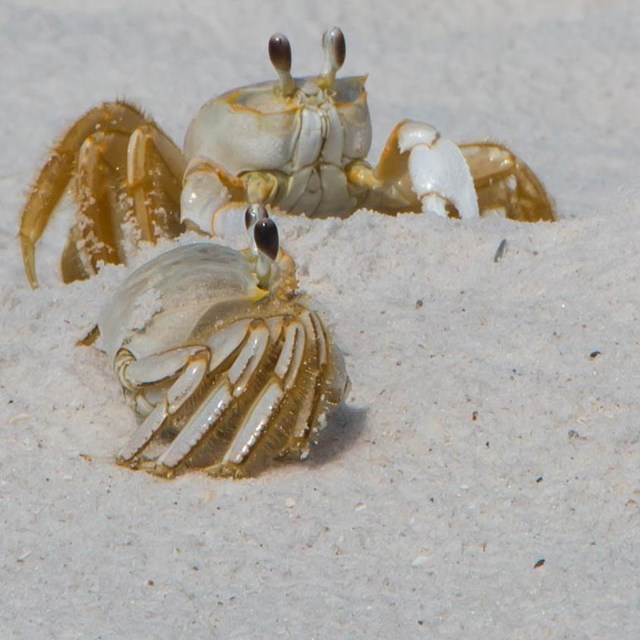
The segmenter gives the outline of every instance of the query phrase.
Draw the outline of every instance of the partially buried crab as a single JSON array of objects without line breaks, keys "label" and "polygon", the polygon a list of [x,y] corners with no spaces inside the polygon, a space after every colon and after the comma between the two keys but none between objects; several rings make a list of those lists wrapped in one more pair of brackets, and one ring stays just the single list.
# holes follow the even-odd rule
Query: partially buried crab
[{"label": "partially buried crab", "polygon": [[142,266],[125,280],[97,322],[103,345],[114,363],[116,374],[142,422],[120,453],[119,461],[169,478],[187,468],[203,468],[213,475],[240,477],[254,474],[278,457],[305,458],[327,410],[341,401],[348,385],[343,360],[321,320],[305,298],[298,294],[294,262],[279,246],[277,228],[262,205],[252,205],[244,215],[252,246],[243,252],[212,242],[185,245],[164,253]]},{"label": "partially buried crab", "polygon": [[[269,41],[269,54],[279,80],[235,89],[203,105],[189,127],[182,152],[144,112],[124,101],[101,104],[81,117],[58,142],[36,180],[21,216],[20,234],[25,268],[31,286],[37,287],[35,247],[55,212],[72,204],[75,214],[61,264],[65,283],[95,275],[102,263],[123,263],[135,246],[127,232],[145,241],[176,237],[188,227],[208,236],[226,237],[237,224],[238,202],[249,206],[245,217],[251,247],[242,253],[219,244],[191,244],[160,256],[131,275],[103,313],[98,326],[122,384],[143,422],[121,454],[121,461],[169,476],[188,467],[204,467],[216,475],[252,475],[275,458],[287,455],[304,456],[325,410],[341,401],[348,383],[341,357],[309,300],[297,294],[294,261],[278,246],[277,229],[264,207],[311,216],[346,216],[363,207],[390,214],[414,211],[469,219],[496,210],[513,219],[527,222],[555,220],[553,205],[535,174],[505,147],[495,143],[454,144],[429,125],[407,120],[396,125],[375,168],[365,161],[372,139],[364,77],[335,78],[346,57],[343,33],[334,27],[323,34],[324,66],[319,76],[295,79],[291,75],[291,49],[285,36],[276,33]],[[133,322],[139,304],[154,298],[143,324]]]}]

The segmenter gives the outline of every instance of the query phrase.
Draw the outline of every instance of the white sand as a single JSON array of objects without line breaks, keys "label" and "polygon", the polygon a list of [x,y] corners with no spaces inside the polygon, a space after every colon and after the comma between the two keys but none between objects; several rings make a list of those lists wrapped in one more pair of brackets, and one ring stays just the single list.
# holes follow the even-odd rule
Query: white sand
[{"label": "white sand", "polygon": [[[632,2],[590,0],[373,2],[325,0],[321,3],[247,1],[83,2],[76,0],[4,0],[0,6],[1,219],[0,224],[0,429],[0,515],[1,521],[0,638],[110,639],[115,638],[510,638],[623,639],[640,637],[640,470],[638,301],[640,182],[640,9]],[[50,144],[75,117],[99,101],[125,96],[140,102],[179,141],[200,103],[229,88],[274,76],[265,48],[270,33],[283,30],[292,41],[295,73],[314,73],[321,67],[320,34],[335,23],[347,34],[346,74],[368,73],[376,158],[395,122],[405,117],[427,120],[456,140],[495,139],[506,142],[538,172],[555,199],[562,221],[552,225],[523,226],[497,219],[463,223],[413,215],[393,219],[361,211],[346,222],[289,220],[282,224],[284,241],[298,260],[303,288],[326,310],[346,358],[353,386],[346,404],[308,463],[281,466],[249,482],[217,481],[196,473],[169,482],[117,467],[112,459],[134,425],[105,357],[94,349],[75,347],[126,270],[113,267],[91,282],[66,287],[54,281],[34,294],[26,285],[15,235],[26,188]],[[509,242],[505,258],[494,264],[493,255],[503,237]]]}]

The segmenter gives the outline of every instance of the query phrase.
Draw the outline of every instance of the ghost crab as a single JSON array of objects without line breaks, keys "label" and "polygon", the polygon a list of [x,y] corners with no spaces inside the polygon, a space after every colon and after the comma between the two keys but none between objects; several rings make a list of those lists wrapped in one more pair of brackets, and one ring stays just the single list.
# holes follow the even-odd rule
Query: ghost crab
[{"label": "ghost crab", "polygon": [[124,391],[142,422],[119,454],[118,462],[169,478],[189,468],[201,468],[215,476],[243,477],[253,475],[278,457],[305,458],[328,409],[341,402],[349,383],[340,352],[335,347],[322,321],[304,296],[298,294],[294,262],[279,246],[277,227],[260,204],[248,208],[244,218],[251,242],[249,250],[239,251],[211,242],[184,245],[164,253],[142,266],[125,280],[101,314],[97,327]]},{"label": "ghost crab", "polygon": [[62,277],[67,282],[95,275],[99,264],[126,262],[127,242],[123,235],[123,222],[133,220],[142,240],[153,241],[162,236],[175,237],[186,225],[217,236],[227,233],[231,202],[277,206],[280,211],[318,216],[347,216],[360,207],[391,214],[414,210],[471,219],[489,210],[500,210],[509,218],[525,221],[554,220],[553,205],[534,172],[503,145],[485,142],[457,146],[428,124],[405,120],[395,127],[375,169],[365,159],[371,145],[371,127],[364,77],[335,78],[346,57],[343,32],[334,27],[323,34],[324,66],[319,76],[295,79],[291,75],[291,51],[287,37],[277,33],[269,40],[269,54],[279,80],[235,89],[203,105],[189,127],[182,152],[154,122],[133,105],[123,101],[103,104],[83,115],[60,140],[37,179],[22,214],[20,233],[25,267],[30,284],[36,287],[35,246],[64,196],[69,190],[79,211],[62,258]]},{"label": "ghost crab", "polygon": [[31,286],[38,286],[34,251],[53,214],[71,200],[76,214],[62,258],[62,276],[65,282],[88,278],[104,263],[125,263],[134,243],[126,236],[133,226],[135,239],[153,242],[162,237],[175,238],[188,227],[208,236],[227,236],[237,221],[237,202],[247,205],[245,221],[250,247],[242,252],[216,243],[198,243],[171,250],[138,269],[124,282],[100,316],[96,332],[114,364],[116,375],[142,423],[119,454],[120,463],[169,477],[195,466],[215,475],[252,476],[277,457],[305,457],[328,409],[342,401],[348,386],[343,360],[324,324],[306,297],[298,294],[294,263],[279,246],[277,228],[264,207],[313,216],[346,216],[362,206],[393,215],[404,210],[473,219],[488,210],[501,210],[507,217],[524,221],[554,220],[552,203],[534,173],[505,147],[491,142],[457,146],[426,124],[404,120],[394,129],[375,169],[365,160],[372,139],[364,77],[335,78],[345,58],[344,36],[336,27],[323,35],[324,68],[318,77],[292,79],[290,45],[283,35],[273,35],[268,50],[279,80],[233,90],[204,105],[190,125],[182,152],[144,112],[124,101],[102,104],[82,116],[59,141],[36,180],[21,216],[20,234],[25,268]]}]

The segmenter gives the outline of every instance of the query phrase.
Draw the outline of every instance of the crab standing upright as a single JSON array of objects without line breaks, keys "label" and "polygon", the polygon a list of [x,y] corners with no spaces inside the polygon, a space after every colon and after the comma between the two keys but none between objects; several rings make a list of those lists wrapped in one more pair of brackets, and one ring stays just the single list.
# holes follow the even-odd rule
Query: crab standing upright
[{"label": "crab standing upright", "polygon": [[343,361],[323,321],[307,298],[298,293],[294,262],[279,246],[277,228],[265,207],[312,216],[347,216],[360,207],[391,214],[411,210],[472,219],[489,210],[501,210],[507,217],[524,221],[554,220],[553,206],[536,176],[505,147],[491,142],[457,146],[428,125],[404,120],[394,129],[375,169],[365,159],[372,140],[364,77],[335,78],[346,57],[343,33],[335,27],[323,35],[325,62],[320,76],[292,79],[290,45],[282,34],[269,40],[269,55],[280,79],[230,91],[203,106],[190,125],[182,153],[157,125],[134,106],[124,101],[102,104],[81,117],[60,140],[36,180],[22,214],[20,232],[26,274],[36,288],[35,247],[54,213],[72,198],[76,214],[62,258],[62,275],[65,283],[92,276],[103,263],[124,263],[138,238],[152,242],[161,237],[175,237],[188,227],[208,236],[226,237],[235,225],[239,202],[246,206],[245,221],[250,247],[243,252],[215,243],[190,244],[163,254],[134,272],[117,291],[96,325],[120,382],[141,423],[120,453],[119,462],[169,477],[195,466],[215,475],[252,476],[277,457],[304,457],[328,410],[342,400],[349,385]]},{"label": "crab standing upright", "polygon": [[485,142],[457,146],[428,124],[405,120],[395,127],[375,168],[365,161],[371,142],[371,127],[364,76],[335,78],[345,59],[345,37],[337,27],[323,34],[324,66],[319,76],[295,79],[291,75],[291,51],[287,37],[276,33],[269,41],[269,55],[280,79],[233,90],[203,105],[189,127],[182,153],[156,123],[131,104],[122,101],[102,104],[81,117],[60,140],[36,181],[22,215],[20,234],[26,271],[31,284],[36,287],[35,246],[69,187],[79,212],[62,259],[62,278],[67,282],[91,276],[101,263],[124,263],[128,244],[123,236],[123,222],[133,219],[143,241],[176,236],[188,225],[211,235],[224,235],[232,202],[274,206],[285,213],[304,213],[311,217],[348,215],[362,207],[390,214],[415,210],[470,219],[490,210],[502,211],[509,218],[530,222],[555,219],[553,206],[539,180],[528,167],[503,145]]}]

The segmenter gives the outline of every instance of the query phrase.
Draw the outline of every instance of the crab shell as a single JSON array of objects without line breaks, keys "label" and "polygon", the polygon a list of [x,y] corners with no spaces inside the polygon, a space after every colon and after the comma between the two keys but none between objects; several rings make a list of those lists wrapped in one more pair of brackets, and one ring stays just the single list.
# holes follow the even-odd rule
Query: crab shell
[{"label": "crab shell", "polygon": [[277,82],[266,82],[232,90],[208,102],[201,108],[189,127],[185,138],[184,153],[188,161],[200,162],[204,160],[214,163],[230,175],[239,176],[251,171],[280,172],[285,176],[284,192],[278,198],[278,206],[285,211],[321,214],[353,210],[364,195],[363,191],[348,183],[344,171],[352,162],[366,158],[371,145],[371,123],[365,87],[366,76],[335,79],[330,90],[323,88],[321,76],[296,79],[296,91],[290,96],[285,96]]},{"label": "crab shell", "polygon": [[123,388],[142,422],[120,454],[119,462],[170,477],[190,467],[205,468],[214,475],[241,476],[254,475],[274,459],[287,455],[304,458],[327,410],[341,401],[349,384],[342,359],[322,321],[303,296],[296,294],[293,261],[280,249],[269,291],[260,288],[255,272],[254,258],[249,250],[242,252],[214,243],[197,243],[170,250],[136,270],[123,284],[101,314],[99,323],[102,345],[112,359]]}]

